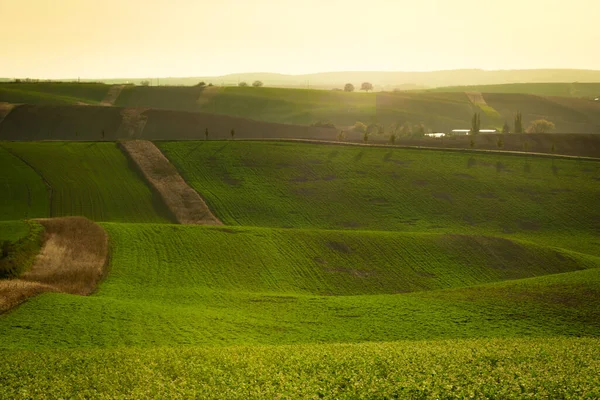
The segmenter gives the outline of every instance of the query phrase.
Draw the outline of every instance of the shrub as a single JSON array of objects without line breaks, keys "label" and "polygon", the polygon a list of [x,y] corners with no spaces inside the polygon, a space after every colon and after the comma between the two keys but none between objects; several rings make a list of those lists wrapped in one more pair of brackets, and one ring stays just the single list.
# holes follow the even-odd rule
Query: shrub
[{"label": "shrub", "polygon": [[354,124],[353,129],[353,131],[361,133],[365,133],[367,129],[367,126],[363,123],[359,121],[358,121]]}]

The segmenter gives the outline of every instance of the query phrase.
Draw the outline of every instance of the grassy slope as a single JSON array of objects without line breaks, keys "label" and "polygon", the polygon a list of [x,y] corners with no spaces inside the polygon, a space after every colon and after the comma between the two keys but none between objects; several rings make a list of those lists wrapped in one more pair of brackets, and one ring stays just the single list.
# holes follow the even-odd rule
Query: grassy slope
[{"label": "grassy slope", "polygon": [[580,133],[595,133],[600,122],[598,115],[585,112],[589,105],[575,102],[564,105],[564,99],[557,102],[538,96],[509,93],[490,93],[493,102],[486,105],[476,105],[471,103],[463,90],[447,92],[354,93],[321,90],[299,89],[236,87],[215,88],[177,87],[127,87],[117,101],[117,105],[133,107],[149,107],[187,111],[196,111],[250,118],[264,121],[306,125],[322,120],[331,122],[340,127],[352,126],[356,121],[390,124],[400,122],[425,123],[429,129],[445,131],[469,127],[473,113],[479,111],[482,116],[482,128],[492,128],[501,129],[505,120],[511,121],[518,110],[523,111],[525,124],[535,119],[546,118],[556,123],[558,132]]},{"label": "grassy slope", "polygon": [[[24,349],[176,345],[289,344],[297,343],[387,341],[403,339],[464,338],[516,336],[600,335],[597,301],[600,290],[600,268],[576,270],[600,265],[597,259],[562,254],[521,244],[473,242],[474,246],[467,254],[463,241],[439,236],[386,233],[320,232],[250,228],[234,229],[136,224],[105,224],[113,244],[111,273],[95,295],[86,298],[59,294],[45,294],[32,300],[0,319],[0,334],[4,339],[1,348]],[[468,284],[569,270],[574,272],[465,288],[456,288]],[[389,293],[444,287],[453,289],[396,294]],[[504,251],[514,252],[517,247],[521,256],[507,261]],[[348,245],[352,252],[339,251],[341,244]]]},{"label": "grassy slope", "polygon": [[6,240],[13,242],[17,241],[25,237],[29,234],[30,229],[28,224],[24,221],[0,221],[0,243]]},{"label": "grassy slope", "polygon": [[434,89],[428,90],[428,92],[473,92],[496,93],[523,93],[544,96],[577,97],[596,97],[600,96],[600,83],[516,83],[514,84],[488,85],[462,86],[442,87]]},{"label": "grassy slope", "polygon": [[365,148],[285,143],[210,142],[164,142],[158,144],[187,180],[204,198],[220,219],[227,224],[279,227],[414,231],[506,235],[600,255],[600,242],[596,233],[600,226],[600,215],[596,206],[600,193],[600,163],[561,159],[557,160],[517,156],[392,149]]},{"label": "grassy slope", "polygon": [[8,84],[0,84],[0,102],[37,104],[42,105],[61,105],[82,103],[93,104],[97,104],[102,100],[109,90],[110,86],[102,84],[90,83],[23,83],[19,84],[12,83]]},{"label": "grassy slope", "polygon": [[77,143],[56,142],[52,143],[6,143],[5,146],[28,162],[41,172],[52,187],[52,216],[56,217],[60,216],[81,215],[97,221],[142,222],[167,222],[166,212],[163,206],[134,170],[129,167],[127,160],[115,143]]},{"label": "grassy slope", "polygon": [[16,277],[30,268],[39,252],[42,244],[42,236],[44,229],[40,224],[33,221],[0,221],[0,245],[5,241],[11,242],[6,258],[0,253],[0,279]]},{"label": "grassy slope", "polygon": [[264,347],[206,348],[89,350],[72,352],[63,350],[1,353],[0,376],[10,376],[12,385],[0,385],[0,398],[78,398],[189,398],[222,399],[307,398],[345,399],[368,398],[469,398],[475,396],[483,398],[600,398],[600,363],[598,339],[559,338],[547,339],[458,340],[421,343],[408,342],[371,344]]},{"label": "grassy slope", "polygon": [[26,164],[0,146],[0,184],[0,220],[15,220],[27,218],[46,217],[49,211],[49,201],[46,187],[41,177]]}]

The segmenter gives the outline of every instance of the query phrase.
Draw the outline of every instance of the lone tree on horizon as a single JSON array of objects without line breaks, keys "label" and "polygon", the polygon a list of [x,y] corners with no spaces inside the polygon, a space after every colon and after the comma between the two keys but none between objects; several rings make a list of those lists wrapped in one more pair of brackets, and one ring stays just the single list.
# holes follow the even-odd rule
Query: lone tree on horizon
[{"label": "lone tree on horizon", "polygon": [[344,87],[344,91],[347,92],[353,92],[355,89],[354,85],[351,83],[346,83]]},{"label": "lone tree on horizon", "polygon": [[515,116],[514,129],[514,133],[520,134],[524,133],[523,132],[522,116],[521,112],[517,112]]},{"label": "lone tree on horizon", "polygon": [[238,84],[239,87],[246,87],[249,85],[244,81],[240,82]]},{"label": "lone tree on horizon", "polygon": [[363,82],[361,85],[361,90],[368,92],[373,90],[373,85],[369,82]]},{"label": "lone tree on horizon", "polygon": [[261,87],[263,86],[263,82],[259,80],[257,80],[252,83],[253,88],[254,87]]},{"label": "lone tree on horizon", "polygon": [[471,133],[472,135],[476,135],[479,134],[480,130],[481,123],[480,122],[480,114],[478,113],[474,113],[471,123]]}]

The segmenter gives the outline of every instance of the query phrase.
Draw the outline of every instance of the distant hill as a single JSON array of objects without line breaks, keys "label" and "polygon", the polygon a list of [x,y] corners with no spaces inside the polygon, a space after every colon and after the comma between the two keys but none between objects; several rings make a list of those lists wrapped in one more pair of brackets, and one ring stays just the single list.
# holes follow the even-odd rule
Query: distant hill
[{"label": "distant hill", "polygon": [[316,88],[324,89],[343,88],[344,84],[349,82],[357,86],[366,81],[370,82],[375,86],[376,90],[397,88],[406,89],[432,88],[446,86],[485,85],[515,83],[564,82],[600,82],[600,70],[555,69],[507,70],[492,71],[477,69],[454,70],[419,72],[385,71],[344,71],[294,75],[261,72],[249,73],[239,73],[215,76],[133,78],[95,79],[93,80],[113,84],[133,83],[138,84],[144,80],[151,80],[153,85],[180,85],[189,86],[194,85],[201,81],[210,82],[216,85],[236,85],[241,81],[245,81],[249,84],[256,80],[261,80],[266,86]]},{"label": "distant hill", "polygon": [[531,94],[543,96],[577,97],[594,99],[600,97],[600,82],[590,83],[573,82],[573,83],[558,82],[544,83],[518,83],[491,85],[452,86],[448,87],[443,87],[427,90],[430,92],[472,92],[495,93]]}]

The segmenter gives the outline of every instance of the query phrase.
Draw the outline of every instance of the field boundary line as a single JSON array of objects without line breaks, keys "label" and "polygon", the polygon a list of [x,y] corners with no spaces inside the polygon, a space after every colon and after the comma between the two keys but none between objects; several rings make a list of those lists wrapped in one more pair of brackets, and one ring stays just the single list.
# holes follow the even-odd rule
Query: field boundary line
[{"label": "field boundary line", "polygon": [[181,224],[196,225],[224,225],[221,221],[214,215],[204,200],[182,177],[177,170],[154,143],[144,140],[119,141],[118,145],[125,154],[133,163],[146,181],[158,194],[177,222]]},{"label": "field boundary line", "polygon": [[45,177],[39,170],[26,160],[18,154],[0,142],[0,146],[9,153],[21,161],[34,171],[43,181],[46,187],[47,192],[49,197],[49,208],[48,217],[53,219],[53,188],[49,181]]},{"label": "field boundary line", "polygon": [[[272,138],[241,138],[234,140],[249,142],[253,141],[262,142],[295,142],[313,144],[319,144],[345,146],[367,147],[380,148],[401,148],[408,149],[429,150],[448,151],[470,153],[483,153],[500,154],[522,156],[531,156],[545,158],[552,158],[556,159],[560,158],[585,160],[590,161],[600,161],[600,157],[575,156],[569,155],[554,154],[530,152],[524,152],[508,150],[474,149],[456,148],[408,145],[396,145],[375,143],[375,144],[352,142],[343,142],[313,139],[287,138],[274,139]],[[156,140],[167,142],[172,140]],[[191,139],[195,141],[200,139]]]}]

